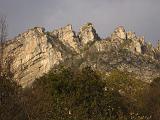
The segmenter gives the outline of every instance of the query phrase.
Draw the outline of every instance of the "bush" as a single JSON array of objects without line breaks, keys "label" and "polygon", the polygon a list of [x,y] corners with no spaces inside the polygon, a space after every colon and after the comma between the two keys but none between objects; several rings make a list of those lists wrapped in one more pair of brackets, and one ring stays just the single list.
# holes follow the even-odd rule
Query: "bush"
[{"label": "bush", "polygon": [[[16,110],[21,110],[21,112],[14,111],[16,115],[20,116],[24,116],[23,119],[27,117],[27,119],[32,120],[149,120],[151,113],[148,108],[152,107],[153,111],[152,116],[154,116],[153,120],[157,120],[158,116],[159,108],[156,108],[159,106],[159,102],[156,98],[160,92],[156,93],[153,100],[153,98],[148,96],[156,92],[159,88],[160,83],[158,78],[154,81],[148,89],[148,85],[141,81],[134,78],[131,74],[123,72],[117,71],[112,71],[108,77],[104,72],[92,70],[90,66],[82,69],[68,68],[63,68],[51,71],[47,74],[40,78],[36,80],[30,88],[26,88],[23,92],[23,96],[21,96],[21,100],[18,99],[19,104],[15,104],[18,109]],[[146,98],[144,95],[144,91],[148,90]],[[18,90],[19,89],[13,89],[10,91]],[[17,91],[15,91],[15,95],[17,96]],[[14,97],[16,101],[18,97]],[[15,100],[10,100],[13,102]],[[11,90],[7,90],[8,92]]]},{"label": "bush", "polygon": [[146,99],[145,97],[146,101],[146,106],[149,114],[151,114],[152,118],[152,120],[159,120],[160,116],[160,77],[159,77],[155,79],[154,79],[152,83],[151,83],[149,88],[147,92]]},{"label": "bush", "polygon": [[[125,72],[120,72],[122,71],[115,70],[114,72],[113,70],[109,76],[105,78],[106,83],[107,82],[106,86],[109,90],[110,89],[117,91],[123,98],[123,102],[122,105],[124,108],[126,114],[125,115],[129,118],[127,119],[135,118],[136,120],[142,118],[140,119],[145,120],[149,117],[146,115],[146,110],[143,108],[145,108],[144,101],[143,97],[144,91],[148,86],[148,84],[143,82],[142,81],[135,78],[134,77],[134,76],[129,73]],[[142,119],[143,117],[144,119]]]},{"label": "bush", "polygon": [[26,118],[25,111],[24,113],[23,105],[20,98],[20,91],[21,91],[19,86],[10,78],[6,76],[2,75],[0,77],[0,119],[3,120],[25,120]]},{"label": "bush", "polygon": [[[101,119],[103,120],[108,119],[115,119],[121,116],[123,116],[123,101],[122,97],[117,91],[109,90],[105,91],[106,82],[102,79],[100,74],[96,71],[94,71],[89,67],[87,67],[81,70],[80,70],[68,68],[55,71],[51,71],[50,73],[45,75],[36,81],[33,86],[31,91],[32,91],[32,96],[29,94],[27,98],[26,99],[26,104],[28,102],[27,106],[30,119],[34,119],[43,120],[43,119],[52,120],[56,119],[57,120],[64,120],[62,119],[69,120],[82,120],[80,119],[86,120],[90,119],[94,120]],[[30,93],[30,92],[26,92],[26,93]],[[30,98],[29,100],[27,99]]]}]

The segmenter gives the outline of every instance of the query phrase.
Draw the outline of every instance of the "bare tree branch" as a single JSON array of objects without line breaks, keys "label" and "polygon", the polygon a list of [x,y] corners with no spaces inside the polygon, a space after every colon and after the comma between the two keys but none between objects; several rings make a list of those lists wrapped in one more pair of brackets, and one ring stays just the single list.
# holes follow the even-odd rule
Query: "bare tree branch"
[{"label": "bare tree branch", "polygon": [[3,55],[4,49],[4,45],[7,39],[7,34],[8,36],[7,31],[7,27],[6,16],[0,16],[0,71],[2,71],[3,61]]}]

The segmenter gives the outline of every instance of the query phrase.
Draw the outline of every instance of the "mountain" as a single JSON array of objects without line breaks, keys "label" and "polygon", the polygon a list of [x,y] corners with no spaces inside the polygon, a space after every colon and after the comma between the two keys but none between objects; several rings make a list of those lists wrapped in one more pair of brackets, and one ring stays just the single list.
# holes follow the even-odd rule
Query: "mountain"
[{"label": "mountain", "polygon": [[146,43],[144,37],[139,37],[133,32],[128,32],[121,26],[116,28],[114,32],[110,36],[105,39],[100,38],[96,32],[92,23],[87,23],[81,27],[79,32],[77,33],[72,29],[72,25],[68,25],[64,27],[50,32],[46,32],[44,28],[36,27],[25,32],[19,35],[12,40],[8,41],[5,45],[4,52],[4,59],[5,63],[4,68],[9,69],[13,74],[14,79],[24,87],[29,85],[37,78],[38,78],[52,69],[55,69],[60,66],[69,66],[75,67],[82,68],[86,66],[90,66],[94,69],[97,69],[106,72],[106,75],[110,74],[111,71],[116,70],[125,71],[131,73],[136,77],[146,82],[150,82],[156,77],[160,76],[160,41],[157,45],[157,47],[153,47],[151,43]]}]

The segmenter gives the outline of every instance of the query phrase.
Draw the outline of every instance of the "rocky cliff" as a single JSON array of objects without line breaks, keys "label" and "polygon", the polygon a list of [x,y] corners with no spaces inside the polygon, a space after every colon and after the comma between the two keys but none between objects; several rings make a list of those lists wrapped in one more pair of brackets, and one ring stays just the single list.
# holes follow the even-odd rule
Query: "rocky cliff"
[{"label": "rocky cliff", "polygon": [[96,69],[104,70],[107,74],[114,69],[133,73],[136,77],[144,81],[148,82],[154,78],[160,75],[160,47],[159,42],[157,48],[155,48],[150,44],[145,42],[144,37],[139,37],[133,32],[126,32],[123,26],[121,26],[115,29],[115,30],[111,36],[105,39],[101,39],[96,32],[92,23],[87,23],[80,28],[80,32],[77,34],[74,32],[71,25],[55,30],[51,32],[46,32],[44,28],[36,27],[25,32],[21,34],[5,44],[5,52],[4,56],[5,64],[5,68],[10,70],[13,74],[16,81],[17,81],[24,87],[29,85],[37,78],[48,72],[51,69],[60,65],[79,67],[80,68],[89,65]]}]

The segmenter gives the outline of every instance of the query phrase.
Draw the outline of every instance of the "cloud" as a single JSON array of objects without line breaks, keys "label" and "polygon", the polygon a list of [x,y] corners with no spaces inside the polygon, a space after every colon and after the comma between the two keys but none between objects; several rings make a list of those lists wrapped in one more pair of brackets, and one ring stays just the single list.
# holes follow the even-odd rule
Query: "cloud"
[{"label": "cloud", "polygon": [[9,33],[11,37],[15,36],[17,34],[22,32],[27,29],[31,27],[38,26],[44,26],[48,30],[52,30],[61,27],[65,26],[67,24],[72,24],[75,30],[78,31],[79,27],[86,22],[93,22],[100,36],[105,37],[109,35],[113,32],[114,28],[120,25],[125,26],[127,30],[135,31],[139,35],[144,35],[147,40],[152,40],[155,44],[157,40],[160,39],[160,23],[159,25],[160,17],[159,15],[160,11],[159,7],[160,1],[158,0],[101,0],[44,0],[11,0],[0,0],[0,10],[2,13],[7,15],[9,27]]}]

